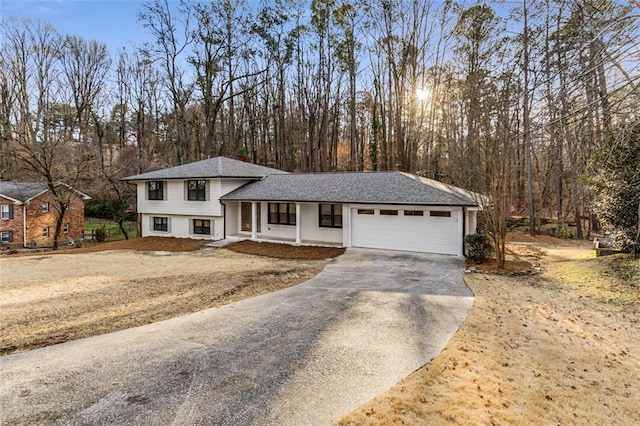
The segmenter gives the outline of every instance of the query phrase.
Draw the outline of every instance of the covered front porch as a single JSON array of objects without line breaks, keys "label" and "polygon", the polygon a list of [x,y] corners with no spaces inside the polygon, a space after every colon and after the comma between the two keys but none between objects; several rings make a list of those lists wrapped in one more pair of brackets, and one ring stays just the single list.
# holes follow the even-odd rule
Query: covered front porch
[{"label": "covered front porch", "polygon": [[253,240],[320,245],[345,246],[342,220],[344,207],[340,204],[302,203],[259,201],[236,202],[228,201],[225,205],[225,235],[234,238],[248,238]]}]

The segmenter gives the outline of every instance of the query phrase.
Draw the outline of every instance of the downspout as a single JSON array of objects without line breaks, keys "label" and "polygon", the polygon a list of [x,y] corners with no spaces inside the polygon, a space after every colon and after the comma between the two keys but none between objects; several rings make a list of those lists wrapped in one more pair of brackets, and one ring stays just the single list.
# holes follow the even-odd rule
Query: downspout
[{"label": "downspout", "polygon": [[466,235],[466,207],[462,205],[462,253],[464,257],[466,257],[465,244],[464,240]]},{"label": "downspout", "polygon": [[223,239],[226,239],[226,207],[225,203],[221,200],[219,200],[220,203],[223,207]]},{"label": "downspout", "polygon": [[23,214],[23,247],[27,249],[27,230],[26,213],[27,207],[29,203],[27,201],[27,204],[23,204],[22,206]]}]

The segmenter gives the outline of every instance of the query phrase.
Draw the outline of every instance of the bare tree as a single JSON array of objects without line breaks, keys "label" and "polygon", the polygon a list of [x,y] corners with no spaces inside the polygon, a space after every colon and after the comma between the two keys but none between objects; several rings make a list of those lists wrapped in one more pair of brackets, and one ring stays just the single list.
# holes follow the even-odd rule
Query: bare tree
[{"label": "bare tree", "polygon": [[46,182],[55,201],[54,206],[57,215],[53,244],[54,250],[58,247],[64,216],[70,205],[73,193],[62,181],[73,186],[89,169],[93,155],[90,150],[75,146],[72,142],[72,122],[76,112],[68,105],[69,95],[65,90],[60,60],[62,40],[53,27],[39,22],[12,19],[2,23],[2,48],[10,65],[9,74],[11,79],[14,103],[3,108],[10,111],[17,157],[25,165],[32,175]]}]

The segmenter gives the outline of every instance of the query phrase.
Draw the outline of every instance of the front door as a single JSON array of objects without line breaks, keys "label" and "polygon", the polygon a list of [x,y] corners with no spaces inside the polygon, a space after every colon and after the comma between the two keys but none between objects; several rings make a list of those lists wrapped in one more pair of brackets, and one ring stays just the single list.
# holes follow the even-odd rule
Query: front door
[{"label": "front door", "polygon": [[[252,202],[241,202],[241,231],[246,232],[251,232],[252,216]],[[260,209],[261,203],[257,203],[257,232],[261,232],[261,218]]]}]

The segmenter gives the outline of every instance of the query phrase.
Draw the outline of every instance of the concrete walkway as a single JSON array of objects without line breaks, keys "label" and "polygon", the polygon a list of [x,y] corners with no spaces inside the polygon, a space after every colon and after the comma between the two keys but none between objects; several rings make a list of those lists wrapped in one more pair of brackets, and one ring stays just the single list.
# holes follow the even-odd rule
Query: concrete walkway
[{"label": "concrete walkway", "polygon": [[315,278],[298,286],[213,309],[149,325],[0,358],[0,424],[183,425],[219,424],[224,425],[325,425],[382,392],[438,354],[468,314],[473,302],[472,295],[462,280],[462,260],[453,257],[384,251],[350,249]]}]

